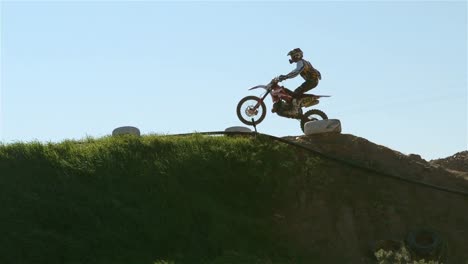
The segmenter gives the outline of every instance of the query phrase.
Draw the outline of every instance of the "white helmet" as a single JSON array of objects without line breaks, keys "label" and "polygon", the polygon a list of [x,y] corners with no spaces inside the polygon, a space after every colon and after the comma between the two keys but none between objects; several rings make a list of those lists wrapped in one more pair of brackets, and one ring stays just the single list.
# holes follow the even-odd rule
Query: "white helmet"
[{"label": "white helmet", "polygon": [[291,58],[289,61],[291,63],[296,62],[302,59],[303,57],[303,53],[301,49],[300,48],[296,48],[290,51],[289,51],[287,55],[292,57]]}]

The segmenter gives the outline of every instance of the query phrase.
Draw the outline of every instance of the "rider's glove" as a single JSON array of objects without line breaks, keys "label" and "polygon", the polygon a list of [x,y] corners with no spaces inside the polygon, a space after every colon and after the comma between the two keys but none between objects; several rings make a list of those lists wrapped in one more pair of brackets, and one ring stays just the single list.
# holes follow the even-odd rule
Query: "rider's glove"
[{"label": "rider's glove", "polygon": [[280,75],[278,78],[278,79],[280,82],[285,80],[288,78],[284,75]]}]

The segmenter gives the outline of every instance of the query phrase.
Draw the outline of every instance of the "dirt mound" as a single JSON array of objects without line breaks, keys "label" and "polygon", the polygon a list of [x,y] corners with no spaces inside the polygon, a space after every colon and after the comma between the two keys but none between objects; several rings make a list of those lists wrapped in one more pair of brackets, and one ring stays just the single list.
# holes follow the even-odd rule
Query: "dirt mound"
[{"label": "dirt mound", "polygon": [[[404,241],[411,232],[422,228],[435,231],[441,239],[450,249],[441,254],[449,254],[450,263],[465,263],[468,259],[466,251],[466,238],[468,234],[467,196],[460,194],[468,191],[468,173],[448,169],[438,164],[426,161],[416,154],[407,155],[356,136],[348,134],[329,133],[306,136],[289,136],[284,138],[312,149],[324,157],[319,170],[312,170],[302,175],[297,175],[296,179],[300,184],[293,188],[297,193],[297,203],[294,207],[290,205],[281,212],[283,224],[279,229],[286,234],[289,242],[305,250],[321,249],[314,253],[320,263],[376,263],[370,258],[363,258],[369,251],[369,246],[377,241],[386,240]],[[330,261],[331,256],[320,252],[337,252],[346,257],[347,261]]]},{"label": "dirt mound", "polygon": [[449,157],[441,159],[431,160],[430,163],[433,164],[439,165],[448,169],[453,170],[465,172],[468,172],[468,151],[463,151],[455,154]]},{"label": "dirt mound", "polygon": [[325,155],[347,163],[352,164],[404,178],[415,180],[456,189],[464,188],[468,188],[468,174],[466,169],[468,165],[468,152],[460,152],[464,155],[454,155],[446,164],[458,164],[458,168],[465,168],[465,170],[455,170],[433,162],[429,162],[421,158],[420,155],[414,154],[407,155],[384,146],[373,143],[364,138],[358,137],[350,134],[328,133],[295,137],[285,137],[285,139],[291,140],[306,145],[316,151]]}]

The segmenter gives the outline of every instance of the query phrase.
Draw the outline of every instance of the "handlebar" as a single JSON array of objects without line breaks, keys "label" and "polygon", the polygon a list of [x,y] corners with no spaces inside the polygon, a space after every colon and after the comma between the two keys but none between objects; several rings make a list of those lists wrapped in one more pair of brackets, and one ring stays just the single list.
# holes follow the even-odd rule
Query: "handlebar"
[{"label": "handlebar", "polygon": [[280,82],[279,77],[279,76],[275,77],[274,77],[271,82],[272,83],[279,83]]},{"label": "handlebar", "polygon": [[265,85],[258,85],[248,89],[251,90],[261,88],[268,90],[270,90],[272,86],[272,84],[276,84],[281,81],[279,81],[279,77],[276,77],[272,79],[269,84]]}]

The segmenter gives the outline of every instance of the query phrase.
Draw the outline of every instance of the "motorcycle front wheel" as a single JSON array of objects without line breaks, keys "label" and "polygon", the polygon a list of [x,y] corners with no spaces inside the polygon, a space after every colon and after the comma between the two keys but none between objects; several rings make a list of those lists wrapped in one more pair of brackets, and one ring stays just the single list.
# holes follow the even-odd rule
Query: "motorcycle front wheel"
[{"label": "motorcycle front wheel", "polygon": [[304,113],[302,117],[300,123],[301,129],[304,133],[304,127],[306,122],[320,120],[327,120],[328,118],[326,114],[320,110],[316,109],[312,109]]},{"label": "motorcycle front wheel", "polygon": [[246,96],[239,101],[236,112],[238,117],[241,122],[247,125],[257,125],[262,122],[266,115],[266,107],[263,101],[259,98],[255,96]]}]

